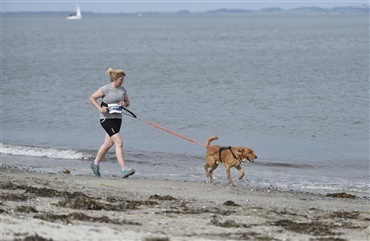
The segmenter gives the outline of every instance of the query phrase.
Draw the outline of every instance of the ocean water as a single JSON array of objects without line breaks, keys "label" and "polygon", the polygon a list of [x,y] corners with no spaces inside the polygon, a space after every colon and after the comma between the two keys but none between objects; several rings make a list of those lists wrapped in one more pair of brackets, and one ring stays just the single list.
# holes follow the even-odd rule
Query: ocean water
[{"label": "ocean water", "polygon": [[[88,100],[91,94],[109,81],[105,72],[109,67],[126,69],[125,85],[131,101],[130,109],[142,120],[151,122],[203,144],[209,136],[216,135],[220,138],[214,144],[252,147],[258,156],[255,163],[245,163],[246,177],[236,184],[247,187],[263,186],[312,192],[349,192],[369,195],[369,16],[294,16],[152,17],[86,16],[80,21],[69,21],[59,16],[12,16],[2,15],[1,114],[1,163],[28,166],[43,171],[52,172],[68,169],[77,175],[91,175],[87,162],[93,159],[104,138],[105,134],[98,121],[99,114]],[[203,170],[205,148],[170,134],[131,117],[124,115],[122,129],[127,164],[138,171],[133,178],[169,179],[200,182],[207,181]],[[119,168],[112,148],[102,166],[103,175],[119,175]],[[225,167],[221,166],[214,172],[218,182],[226,183]],[[236,180],[239,173],[234,169],[231,176]]]}]

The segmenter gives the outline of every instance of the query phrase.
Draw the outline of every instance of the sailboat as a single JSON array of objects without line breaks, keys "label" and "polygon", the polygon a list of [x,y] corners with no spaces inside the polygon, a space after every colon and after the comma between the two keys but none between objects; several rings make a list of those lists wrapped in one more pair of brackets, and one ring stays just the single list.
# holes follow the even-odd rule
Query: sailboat
[{"label": "sailboat", "polygon": [[78,3],[77,6],[76,14],[69,15],[67,18],[69,20],[78,20],[82,18],[81,11]]}]

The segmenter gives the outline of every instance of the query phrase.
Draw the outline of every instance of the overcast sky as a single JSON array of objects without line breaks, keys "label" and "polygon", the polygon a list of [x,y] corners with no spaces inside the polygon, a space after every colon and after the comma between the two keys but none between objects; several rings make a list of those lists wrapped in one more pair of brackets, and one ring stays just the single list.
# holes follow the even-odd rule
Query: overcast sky
[{"label": "overcast sky", "polygon": [[188,1],[182,0],[169,0],[165,1],[151,0],[130,0],[132,1],[124,0],[94,0],[78,0],[80,1],[72,0],[68,1],[64,0],[1,0],[1,11],[4,12],[27,11],[67,11],[74,12],[78,1],[82,12],[111,13],[129,13],[155,11],[161,11],[159,12],[188,10],[194,12],[200,11],[215,10],[221,8],[236,9],[234,8],[255,10],[272,7],[279,7],[284,9],[288,9],[300,7],[309,7],[316,6],[326,8],[349,6],[361,6],[368,5],[369,0],[348,0],[344,1],[332,0],[317,1],[297,0],[288,0],[284,1],[278,0],[247,0],[241,1],[199,0]]}]

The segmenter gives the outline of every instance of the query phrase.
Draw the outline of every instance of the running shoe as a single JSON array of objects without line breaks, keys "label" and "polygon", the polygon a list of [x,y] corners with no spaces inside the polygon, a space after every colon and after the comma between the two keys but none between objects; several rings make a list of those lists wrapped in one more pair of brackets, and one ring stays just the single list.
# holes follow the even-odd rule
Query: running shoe
[{"label": "running shoe", "polygon": [[93,171],[93,172],[95,175],[100,177],[101,175],[99,169],[99,165],[95,165],[94,162],[90,162],[90,166]]},{"label": "running shoe", "polygon": [[125,168],[122,172],[122,177],[125,178],[129,177],[129,176],[134,174],[135,172],[135,170],[131,168]]}]

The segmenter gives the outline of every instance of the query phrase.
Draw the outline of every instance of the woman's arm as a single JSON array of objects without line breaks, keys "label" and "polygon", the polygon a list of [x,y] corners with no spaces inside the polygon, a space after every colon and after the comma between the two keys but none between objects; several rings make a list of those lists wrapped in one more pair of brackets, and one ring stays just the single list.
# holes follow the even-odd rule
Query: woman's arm
[{"label": "woman's arm", "polygon": [[98,104],[97,99],[101,98],[103,97],[103,93],[102,93],[101,89],[98,89],[96,92],[91,95],[90,99],[89,99],[92,104],[102,113],[108,112],[107,111],[107,107],[102,107]]},{"label": "woman's arm", "polygon": [[120,105],[124,107],[128,107],[130,104],[129,98],[127,93],[126,95],[125,93],[124,98],[124,100],[119,102]]}]

